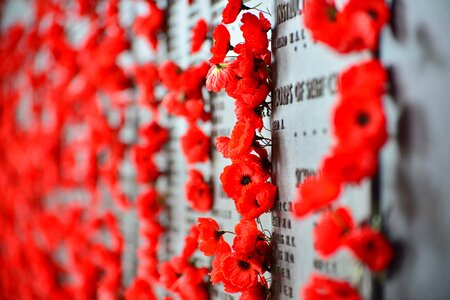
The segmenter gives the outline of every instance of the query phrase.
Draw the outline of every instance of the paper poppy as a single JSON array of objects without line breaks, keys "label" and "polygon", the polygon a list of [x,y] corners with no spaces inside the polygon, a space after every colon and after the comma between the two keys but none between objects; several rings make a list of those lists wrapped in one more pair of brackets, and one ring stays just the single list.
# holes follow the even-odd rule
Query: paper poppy
[{"label": "paper poppy", "polygon": [[386,238],[381,233],[376,231],[369,227],[363,227],[352,230],[346,237],[344,243],[353,253],[356,257],[368,266],[373,272],[379,272],[386,269],[392,260],[393,256],[393,250]]},{"label": "paper poppy", "polygon": [[276,186],[270,183],[257,183],[252,185],[245,189],[240,198],[235,202],[237,210],[244,218],[252,219],[257,218],[264,213],[269,211],[273,207],[275,199],[276,190]]},{"label": "paper poppy", "polygon": [[208,25],[204,19],[199,19],[194,26],[192,30],[191,45],[191,50],[190,48],[191,53],[195,53],[199,51],[200,50],[202,45],[206,38],[208,29]]},{"label": "paper poppy", "polygon": [[224,170],[220,176],[224,192],[229,197],[235,200],[239,199],[243,192],[244,187],[246,187],[252,184],[264,182],[267,178],[267,175],[259,164],[255,162],[251,161],[246,161],[238,160],[240,161],[235,161],[230,165],[224,168]]},{"label": "paper poppy", "polygon": [[188,174],[188,178],[185,187],[186,198],[191,205],[194,210],[200,212],[208,212],[212,205],[212,199],[211,188],[209,184],[205,182],[202,173],[195,169],[191,169]]},{"label": "paper poppy", "polygon": [[341,246],[345,236],[354,228],[354,223],[350,211],[342,206],[334,210],[323,213],[318,221],[313,233],[314,239],[314,247],[319,254],[326,257],[332,254]]},{"label": "paper poppy", "polygon": [[195,125],[191,125],[185,134],[180,140],[183,153],[188,163],[204,162],[209,159],[210,145],[210,139],[200,128]]},{"label": "paper poppy", "polygon": [[222,236],[224,232],[219,230],[220,228],[218,224],[214,219],[208,218],[204,218],[200,217],[197,221],[197,227],[199,231],[199,250],[207,256],[213,255],[216,251],[220,241],[224,239]]},{"label": "paper poppy", "polygon": [[294,201],[293,211],[295,216],[299,217],[303,217],[310,213],[314,212],[334,202],[338,196],[341,190],[341,183],[323,175],[319,175],[317,176],[312,176],[305,179],[297,188],[297,197]]},{"label": "paper poppy", "polygon": [[344,281],[340,281],[320,275],[314,274],[307,285],[302,288],[301,298],[305,300],[322,300],[326,299],[341,300],[361,300],[357,290],[348,283]]}]

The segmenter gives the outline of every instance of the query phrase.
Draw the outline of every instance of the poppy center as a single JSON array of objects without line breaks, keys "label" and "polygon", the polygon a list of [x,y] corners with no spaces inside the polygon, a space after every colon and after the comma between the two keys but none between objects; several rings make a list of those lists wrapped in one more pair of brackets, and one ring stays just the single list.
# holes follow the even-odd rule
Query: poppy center
[{"label": "poppy center", "polygon": [[357,116],[357,121],[358,125],[362,126],[366,126],[368,124],[370,119],[369,115],[365,112],[359,112]]},{"label": "poppy center", "polygon": [[373,240],[369,240],[366,244],[365,246],[366,250],[370,251],[374,251],[376,247],[375,242]]},{"label": "poppy center", "polygon": [[241,260],[238,261],[238,265],[241,269],[248,270],[250,268],[250,264],[248,262]]},{"label": "poppy center", "polygon": [[326,12],[329,20],[333,22],[335,22],[337,18],[337,11],[336,7],[332,6],[328,7]]},{"label": "poppy center", "polygon": [[249,185],[247,184],[251,183],[251,177],[249,175],[245,175],[243,176],[242,177],[240,183],[244,186]]},{"label": "poppy center", "polygon": [[376,20],[378,17],[378,13],[374,10],[368,10],[367,12],[370,17],[374,20]]}]

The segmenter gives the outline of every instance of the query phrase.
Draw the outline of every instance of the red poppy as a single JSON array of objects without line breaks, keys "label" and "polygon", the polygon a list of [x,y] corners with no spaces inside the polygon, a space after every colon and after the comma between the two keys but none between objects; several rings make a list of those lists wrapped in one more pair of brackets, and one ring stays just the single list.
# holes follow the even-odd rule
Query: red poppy
[{"label": "red poppy", "polygon": [[376,172],[377,168],[377,160],[376,155],[373,150],[363,145],[339,145],[334,148],[329,156],[324,159],[321,169],[323,174],[337,182],[347,182],[358,183],[364,178],[373,176]]},{"label": "red poppy", "polygon": [[188,98],[202,98],[202,94],[201,90],[205,83],[207,73],[210,67],[207,62],[201,62],[200,64],[191,66],[186,69],[181,75],[181,86],[186,94]]},{"label": "red poppy", "polygon": [[[269,290],[267,283],[266,283],[264,279],[264,282],[260,282],[254,286],[244,290],[241,295],[239,299],[240,300],[263,300],[268,298]],[[262,281],[265,277],[261,277]]]},{"label": "red poppy", "polygon": [[229,82],[233,80],[236,76],[233,70],[232,66],[233,62],[223,62],[218,64],[212,65],[208,72],[206,82],[206,87],[209,91],[220,92],[220,90],[226,88]]},{"label": "red poppy", "polygon": [[334,1],[322,0],[309,0],[305,2],[304,13],[304,24],[311,32],[313,39],[320,41],[330,46],[341,53],[347,53],[353,51],[359,51],[367,49],[374,50],[378,44],[378,38],[381,28],[387,21],[389,16],[389,12],[386,3],[382,0],[361,1],[357,0],[348,1],[345,7],[340,11],[337,9]]},{"label": "red poppy", "polygon": [[175,257],[170,260],[162,263],[159,268],[160,276],[159,281],[166,289],[170,290],[174,290],[176,282],[186,268],[188,263]]},{"label": "red poppy", "polygon": [[[268,85],[263,83],[264,84],[261,84],[256,88],[252,90],[247,91],[247,92],[239,88],[241,87],[238,83],[238,88],[236,91],[238,96],[236,98],[237,102],[244,105],[254,109],[256,108],[265,101],[267,97],[270,92],[270,87],[269,89]],[[242,79],[241,82],[244,83],[246,79]]]},{"label": "red poppy", "polygon": [[183,73],[181,68],[171,60],[161,63],[158,70],[161,81],[165,87],[171,90],[175,90],[180,89],[181,85],[181,74]]},{"label": "red poppy", "polygon": [[376,97],[381,97],[385,91],[385,85],[387,78],[387,74],[385,69],[379,60],[375,60],[373,59],[354,65],[341,73],[339,76],[339,93],[345,96],[355,94],[372,95]]},{"label": "red poppy", "polygon": [[374,151],[378,151],[387,140],[386,121],[382,104],[380,98],[367,94],[362,93],[360,94],[353,94],[350,96],[341,95],[341,98],[334,112],[334,132],[339,141],[342,145],[360,143],[362,143]]},{"label": "red poppy", "polygon": [[210,147],[210,139],[200,128],[195,125],[191,125],[184,136],[181,137],[181,147],[184,155],[188,163],[192,163],[203,162],[207,161],[209,157]]},{"label": "red poppy", "polygon": [[221,239],[218,244],[214,257],[212,261],[212,270],[210,274],[212,283],[215,284],[222,282],[224,283],[224,287],[227,292],[231,293],[235,293],[240,291],[240,289],[234,286],[224,274],[222,268],[223,264],[223,260],[231,253],[231,248],[225,240]]},{"label": "red poppy", "polygon": [[152,63],[148,63],[141,66],[134,66],[133,70],[136,83],[139,89],[139,97],[138,102],[141,104],[153,106],[156,105],[157,101],[154,94],[154,89],[157,82],[159,80],[157,67]]},{"label": "red poppy", "polygon": [[341,189],[341,183],[331,179],[326,176],[320,175],[306,178],[298,187],[297,192],[297,197],[294,201],[294,206],[293,210],[296,217],[303,217],[310,213],[322,208],[330,204],[335,201],[339,194]]},{"label": "red poppy", "polygon": [[153,49],[157,49],[157,33],[164,28],[165,16],[165,12],[159,8],[153,0],[148,2],[149,6],[149,13],[144,16],[140,16],[136,17],[133,25],[133,29],[137,35],[141,35],[145,36],[148,40]]},{"label": "red poppy", "polygon": [[224,276],[233,286],[238,288],[241,290],[254,286],[258,283],[258,275],[260,275],[262,271],[261,268],[261,263],[260,259],[256,256],[251,254],[243,254],[236,252],[232,252],[224,257],[222,263],[222,271]]},{"label": "red poppy", "polygon": [[145,280],[141,278],[137,277],[136,277],[128,288],[125,293],[125,299],[128,300],[133,300],[146,299],[151,300],[155,299],[156,300],[156,297],[150,284]]},{"label": "red poppy", "polygon": [[205,182],[202,173],[194,169],[190,170],[188,175],[188,179],[185,186],[186,198],[189,202],[194,210],[200,212],[208,212],[212,205],[212,199],[211,188],[209,184]]},{"label": "red poppy", "polygon": [[157,192],[154,188],[151,188],[146,191],[139,195],[139,196],[136,201],[137,211],[141,218],[145,218],[147,219],[152,217],[158,214],[161,208],[157,200],[158,193]]},{"label": "red poppy", "polygon": [[253,161],[249,161],[237,160],[230,165],[224,168],[224,170],[220,176],[220,179],[222,183],[223,189],[227,196],[235,200],[239,199],[243,192],[244,187],[246,187],[252,184],[259,183],[263,182],[268,179],[268,175],[262,168],[259,164]]},{"label": "red poppy", "polygon": [[366,1],[350,0],[347,3],[342,12],[343,17],[346,21],[346,27],[349,29],[347,35],[348,42],[347,42],[349,50],[345,52],[355,50],[374,49],[377,47],[379,34],[382,28],[387,22],[389,18],[389,8],[384,0],[370,0]]},{"label": "red poppy", "polygon": [[199,51],[200,50],[203,43],[206,38],[208,29],[208,25],[204,19],[199,19],[194,26],[192,30],[191,47],[191,53],[194,53]]},{"label": "red poppy", "polygon": [[263,127],[262,113],[263,109],[259,106],[255,107],[248,106],[242,103],[243,102],[236,101],[235,104],[235,111],[236,117],[239,122],[248,122],[254,126],[255,130],[261,131]]},{"label": "red poppy", "polygon": [[244,38],[246,47],[251,50],[256,54],[258,54],[266,51],[268,47],[268,43],[267,32],[271,27],[270,22],[260,12],[259,18],[251,13],[245,13],[242,17],[241,21],[243,25],[240,28],[243,33]]},{"label": "red poppy", "polygon": [[157,166],[154,161],[153,154],[152,152],[148,150],[145,146],[136,145],[133,149],[134,159],[135,164],[137,169],[138,181],[141,182],[152,182],[156,180],[161,174]]},{"label": "red poppy", "polygon": [[372,271],[377,272],[383,271],[387,268],[393,257],[393,250],[389,243],[383,235],[369,227],[363,227],[352,230],[345,238],[344,243],[353,252],[355,256],[367,265]]},{"label": "red poppy", "polygon": [[242,9],[249,9],[243,5],[243,1],[241,0],[228,0],[227,4],[222,13],[222,23],[226,24],[230,24],[234,22]]},{"label": "red poppy", "polygon": [[218,223],[214,220],[210,218],[203,218],[199,217],[197,222],[198,222],[197,227],[199,231],[199,249],[204,255],[209,256],[214,255],[220,243],[223,239],[222,234],[223,236],[224,232],[219,230],[220,229]]},{"label": "red poppy", "polygon": [[198,98],[191,98],[186,101],[185,106],[185,117],[188,122],[192,124],[199,120],[199,119],[203,119],[204,115],[206,114],[204,110],[204,102],[202,99]]},{"label": "red poppy", "polygon": [[326,277],[321,275],[316,274],[312,276],[312,277],[310,282],[302,288],[301,298],[305,300],[323,300],[327,299],[331,300],[361,300],[357,290],[344,281],[340,281]]},{"label": "red poppy", "polygon": [[230,42],[230,34],[227,28],[224,25],[220,24],[214,29],[213,36],[214,43],[210,50],[211,54],[213,55],[210,60],[209,60],[211,64],[221,64],[224,60],[227,54],[231,47]]},{"label": "red poppy", "polygon": [[264,213],[268,211],[273,207],[275,198],[276,190],[276,186],[270,183],[257,183],[244,189],[242,196],[236,201],[236,207],[238,212],[245,218],[252,219],[257,218]]},{"label": "red poppy", "polygon": [[185,238],[185,244],[183,249],[182,252],[181,258],[187,261],[189,260],[194,253],[198,247],[199,233],[199,231],[196,225],[192,225],[187,236]]},{"label": "red poppy", "polygon": [[166,111],[170,114],[177,116],[185,116],[187,115],[186,110],[186,96],[183,92],[177,91],[171,91],[166,94],[162,100],[162,105]]},{"label": "red poppy", "polygon": [[306,28],[310,31],[313,40],[319,41],[329,45],[334,48],[339,48],[340,42],[344,28],[343,19],[339,11],[338,11],[334,0],[306,0],[304,4],[303,22]]},{"label": "red poppy", "polygon": [[341,245],[344,237],[353,229],[354,225],[350,211],[345,208],[341,207],[332,211],[328,211],[321,215],[321,217],[318,221],[318,223],[314,229],[314,244],[315,248],[320,255],[326,257],[334,253]]},{"label": "red poppy", "polygon": [[234,251],[244,254],[248,253],[249,254],[254,252],[256,244],[258,237],[261,232],[257,229],[256,221],[253,219],[241,219],[239,223],[235,227],[235,231],[236,235],[233,241],[233,245],[232,247]]},{"label": "red poppy", "polygon": [[252,145],[254,137],[254,129],[249,122],[237,122],[235,125],[231,134],[231,138],[225,137],[218,137],[216,140],[216,146],[218,151],[221,152],[224,158],[228,158],[235,159],[241,157],[246,154],[249,154],[252,150]]},{"label": "red poppy", "polygon": [[148,151],[153,152],[157,152],[161,150],[164,144],[168,141],[169,137],[169,133],[168,129],[161,126],[155,121],[152,122],[145,126],[139,128],[140,135],[146,139],[146,147]]}]

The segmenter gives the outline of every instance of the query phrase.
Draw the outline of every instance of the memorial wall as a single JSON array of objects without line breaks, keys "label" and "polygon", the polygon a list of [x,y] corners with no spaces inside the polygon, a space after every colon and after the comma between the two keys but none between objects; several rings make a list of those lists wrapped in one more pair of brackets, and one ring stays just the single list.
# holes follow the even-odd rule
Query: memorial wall
[{"label": "memorial wall", "polygon": [[450,191],[446,170],[450,168],[450,143],[446,137],[450,129],[447,85],[450,81],[450,42],[445,33],[450,24],[450,3],[446,0],[425,1],[415,0],[275,0],[271,1],[183,0],[1,1],[0,75],[1,79],[0,118],[0,242],[0,299],[293,299],[450,300],[449,265]]}]

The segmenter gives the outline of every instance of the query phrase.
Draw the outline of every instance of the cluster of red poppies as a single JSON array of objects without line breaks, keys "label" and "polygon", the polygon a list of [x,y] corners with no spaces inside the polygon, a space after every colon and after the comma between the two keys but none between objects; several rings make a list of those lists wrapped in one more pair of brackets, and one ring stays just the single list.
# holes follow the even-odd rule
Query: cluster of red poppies
[{"label": "cluster of red poppies", "polygon": [[[314,245],[317,252],[324,257],[328,257],[343,247],[347,248],[373,272],[380,272],[387,268],[393,257],[392,248],[382,233],[368,225],[356,225],[349,210],[344,207],[332,207],[345,184],[359,184],[363,179],[372,177],[377,171],[377,157],[379,151],[387,139],[386,122],[382,101],[387,79],[386,71],[378,60],[374,59],[355,65],[341,73],[339,77],[339,98],[333,114],[333,131],[336,142],[330,153],[322,162],[317,175],[306,179],[298,188],[297,199],[294,200],[294,214],[298,217],[304,217],[311,213],[325,209],[314,230]],[[303,20],[306,28],[310,30],[313,39],[324,43],[341,53],[368,50],[373,51],[377,49],[380,31],[389,18],[389,11],[384,0],[351,0],[339,11],[334,1],[322,0],[309,0],[305,3]],[[357,292],[349,284],[315,274],[311,281],[303,290],[303,299],[335,299],[339,294],[342,299],[361,299]]]},{"label": "cluster of red poppies", "polygon": [[187,181],[185,186],[186,198],[194,210],[201,212],[205,212],[209,211],[212,205],[212,198],[211,187],[205,180],[203,174],[192,166],[192,164],[208,162],[210,154],[210,139],[197,123],[201,121],[206,122],[210,120],[210,113],[205,111],[205,104],[202,91],[202,88],[205,84],[205,78],[209,67],[208,63],[204,62],[183,70],[172,61],[166,61],[159,67],[159,72],[162,83],[168,90],[162,101],[162,105],[167,111],[171,115],[184,118],[188,124],[188,128],[186,132],[180,139],[182,151],[190,168]]},{"label": "cluster of red poppies", "polygon": [[[123,241],[116,219],[103,199],[105,194],[110,194],[120,208],[130,205],[120,186],[118,169],[129,147],[118,136],[125,123],[124,109],[129,101],[127,91],[132,85],[134,74],[127,74],[117,63],[118,56],[129,47],[128,38],[118,19],[118,2],[113,0],[106,1],[100,10],[93,1],[75,1],[71,10],[66,10],[65,3],[57,4],[53,1],[33,1],[33,17],[26,25],[19,22],[8,27],[0,33],[0,165],[2,171],[0,175],[0,294],[12,298],[24,299],[115,298],[123,290],[121,262]],[[68,19],[75,20],[84,19],[89,25],[89,31],[85,39],[79,43],[74,42],[66,23]],[[2,1],[0,5],[0,13],[5,14],[8,5]]]},{"label": "cluster of red poppies", "polygon": [[[139,129],[139,136],[142,140],[140,144],[136,144],[133,149],[138,181],[143,186],[144,190],[137,198],[136,203],[136,208],[139,218],[139,238],[140,242],[137,255],[138,262],[137,274],[127,292],[127,299],[136,299],[143,295],[155,299],[153,288],[154,284],[158,283],[160,276],[158,269],[159,262],[158,258],[159,242],[160,237],[164,232],[164,227],[160,224],[159,219],[160,215],[164,208],[157,189],[157,181],[161,174],[156,163],[156,156],[162,149],[164,145],[169,139],[169,131],[160,125],[157,120],[159,115],[157,102],[152,101],[155,97],[152,92],[153,89],[157,83],[158,78],[153,71],[142,75],[147,75],[154,79],[140,77],[142,81],[147,83],[141,92],[146,94],[148,100],[153,102],[148,102],[144,105],[151,105],[153,114],[153,121]],[[148,69],[151,64],[142,67]]]},{"label": "cluster of red poppies", "polygon": [[[223,136],[216,139],[216,146],[225,158],[230,158],[233,162],[224,169],[220,177],[225,194],[233,200],[237,210],[243,217],[235,228],[236,234],[231,247],[222,236],[225,232],[220,230],[216,221],[210,218],[199,218],[198,227],[200,234],[199,248],[206,256],[214,256],[212,265],[211,280],[212,284],[223,283],[226,291],[232,293],[242,292],[241,299],[266,299],[269,291],[264,273],[270,270],[270,255],[271,243],[262,231],[258,229],[256,219],[262,214],[269,211],[273,207],[276,187],[268,181],[270,177],[270,164],[265,146],[269,143],[260,133],[263,127],[262,114],[265,109],[269,109],[266,99],[271,89],[270,76],[271,53],[268,49],[268,32],[271,28],[271,24],[262,13],[257,16],[249,12],[242,15],[240,28],[245,41],[234,46],[230,45],[230,34],[225,24],[233,23],[243,9],[248,9],[241,0],[229,0],[224,10],[222,22],[213,31],[214,44],[211,49],[212,57],[209,62],[213,65],[208,72],[206,85],[209,90],[217,92],[224,89],[229,96],[235,99],[235,111],[237,120],[230,137]],[[231,49],[238,55],[232,60],[226,57]]]}]

